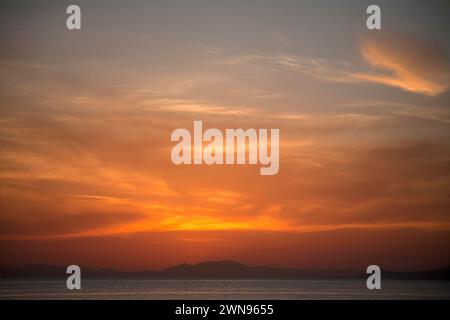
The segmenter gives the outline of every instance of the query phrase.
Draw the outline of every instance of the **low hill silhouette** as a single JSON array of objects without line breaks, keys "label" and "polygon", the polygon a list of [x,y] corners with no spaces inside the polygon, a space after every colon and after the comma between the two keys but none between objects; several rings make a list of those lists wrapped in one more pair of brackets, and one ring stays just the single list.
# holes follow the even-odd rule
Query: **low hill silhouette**
[{"label": "low hill silhouette", "polygon": [[[87,278],[142,279],[312,279],[335,278],[354,278],[367,277],[367,275],[352,271],[314,271],[278,268],[259,266],[249,266],[239,262],[233,261],[208,261],[195,264],[182,264],[164,269],[159,271],[124,271],[116,269],[98,269],[80,266],[82,269],[82,277]],[[66,266],[32,265],[26,265],[19,267],[3,267],[1,271],[1,278],[6,279],[35,278],[33,279],[54,278],[67,278]],[[446,268],[426,271],[408,272],[399,272],[382,270],[382,278],[388,279],[429,280],[449,280],[450,268]]]},{"label": "low hill silhouette", "polygon": [[[420,271],[402,272],[394,271],[383,269],[381,270],[382,278],[385,279],[411,280],[431,280],[450,281],[450,267],[444,267],[438,269],[432,270]],[[365,274],[361,274],[356,278],[367,278],[367,274],[363,273]]]}]

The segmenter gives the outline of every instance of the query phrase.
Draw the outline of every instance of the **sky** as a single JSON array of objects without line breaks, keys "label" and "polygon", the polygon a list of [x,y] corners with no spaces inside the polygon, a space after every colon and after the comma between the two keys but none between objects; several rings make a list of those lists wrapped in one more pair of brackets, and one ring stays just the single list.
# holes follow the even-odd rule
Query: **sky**
[{"label": "sky", "polygon": [[[47,264],[121,268],[126,270],[157,269],[185,262],[192,263],[208,260],[237,260],[248,264],[311,269],[363,269],[371,263],[398,270],[416,270],[450,265],[450,42],[448,37],[450,4],[446,1],[79,1],[82,15],[82,30],[68,31],[65,26],[67,1],[1,1],[0,99],[1,265]],[[260,176],[256,166],[175,166],[171,161],[171,132],[179,127],[192,130],[194,120],[202,120],[204,128],[280,128],[280,170],[276,176]],[[372,3],[381,6],[382,30],[367,30],[365,9]]]}]

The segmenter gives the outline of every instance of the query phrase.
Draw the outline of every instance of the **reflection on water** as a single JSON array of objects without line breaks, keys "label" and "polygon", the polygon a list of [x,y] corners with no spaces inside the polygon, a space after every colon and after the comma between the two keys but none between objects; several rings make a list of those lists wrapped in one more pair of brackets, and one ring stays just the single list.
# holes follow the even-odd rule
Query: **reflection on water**
[{"label": "reflection on water", "polygon": [[450,299],[450,282],[436,281],[420,281],[386,280],[382,282],[382,289],[371,291],[366,288],[365,281],[361,279],[347,280],[116,280],[97,280],[87,279],[82,282],[82,290],[69,291],[66,287],[65,280],[44,280],[40,281],[28,280],[21,281],[11,280],[0,280],[0,299],[164,299],[265,299],[269,300],[280,299]]}]

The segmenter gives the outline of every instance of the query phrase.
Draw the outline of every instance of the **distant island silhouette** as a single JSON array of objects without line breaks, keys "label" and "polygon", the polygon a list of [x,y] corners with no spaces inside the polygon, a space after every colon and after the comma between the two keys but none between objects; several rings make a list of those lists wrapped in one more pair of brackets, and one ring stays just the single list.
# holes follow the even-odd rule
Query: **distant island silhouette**
[{"label": "distant island silhouette", "polygon": [[[289,269],[259,266],[249,266],[240,262],[232,261],[207,261],[196,264],[182,264],[164,269],[159,271],[125,271],[116,269],[106,268],[99,269],[80,266],[82,270],[82,276],[86,278],[139,279],[280,279],[313,279],[336,278],[344,279],[359,278],[365,278],[368,276],[364,272],[346,271],[322,271]],[[67,278],[66,266],[36,265],[26,265],[19,267],[2,267],[1,272],[1,278],[6,279],[20,279]],[[450,267],[445,267],[440,269],[409,272],[401,272],[386,270],[382,269],[382,275],[383,279],[425,280],[433,280],[450,281]]]}]

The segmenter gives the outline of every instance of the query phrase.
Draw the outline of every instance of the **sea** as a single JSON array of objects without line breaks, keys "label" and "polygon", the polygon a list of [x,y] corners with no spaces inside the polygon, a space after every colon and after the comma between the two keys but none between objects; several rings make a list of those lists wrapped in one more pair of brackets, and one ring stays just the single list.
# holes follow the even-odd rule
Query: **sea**
[{"label": "sea", "polygon": [[315,280],[143,280],[115,279],[111,280],[99,279],[86,279],[82,281],[81,290],[68,290],[65,280],[2,280],[0,282],[0,299],[60,299],[107,300],[111,299],[124,300],[128,299],[151,300],[255,300],[342,299],[346,300],[375,299],[389,300],[394,299],[417,299],[450,300],[450,282],[439,281],[383,280],[381,290],[368,290],[364,279],[343,280],[339,279]]}]

